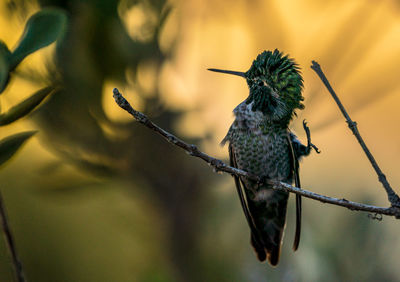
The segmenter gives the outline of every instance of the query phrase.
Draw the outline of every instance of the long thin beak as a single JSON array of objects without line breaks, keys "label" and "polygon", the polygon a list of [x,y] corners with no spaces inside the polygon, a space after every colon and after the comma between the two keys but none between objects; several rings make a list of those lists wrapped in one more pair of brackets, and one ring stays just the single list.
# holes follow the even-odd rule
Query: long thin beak
[{"label": "long thin beak", "polygon": [[230,74],[240,76],[245,78],[245,73],[243,72],[233,71],[227,70],[223,70],[219,69],[209,68],[208,70],[210,71],[223,73],[228,74]]}]

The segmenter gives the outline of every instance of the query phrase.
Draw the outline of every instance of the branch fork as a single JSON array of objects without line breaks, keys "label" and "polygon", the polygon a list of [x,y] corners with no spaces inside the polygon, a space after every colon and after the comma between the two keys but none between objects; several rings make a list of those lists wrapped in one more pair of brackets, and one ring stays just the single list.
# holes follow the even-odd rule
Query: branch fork
[{"label": "branch fork", "polygon": [[396,218],[400,218],[400,198],[392,188],[373,156],[366,145],[358,130],[357,123],[351,119],[349,115],[335,92],[329,82],[318,63],[313,60],[311,67],[316,73],[320,78],[337,104],[340,110],[345,118],[348,125],[353,134],[356,138],[365,153],[376,173],[378,177],[378,179],[382,184],[386,192],[388,199],[392,206],[397,212]]}]

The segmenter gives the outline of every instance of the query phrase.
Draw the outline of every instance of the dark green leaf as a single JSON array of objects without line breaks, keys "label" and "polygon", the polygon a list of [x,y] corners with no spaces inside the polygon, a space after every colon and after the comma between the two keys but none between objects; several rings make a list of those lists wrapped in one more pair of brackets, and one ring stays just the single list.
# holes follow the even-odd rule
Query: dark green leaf
[{"label": "dark green leaf", "polygon": [[13,52],[10,59],[10,70],[12,70],[28,55],[52,43],[60,37],[66,29],[67,19],[66,13],[63,10],[54,8],[45,8],[32,16],[27,23],[23,34],[17,46]]},{"label": "dark green leaf", "polygon": [[0,93],[4,91],[8,82],[9,76],[9,68],[8,61],[10,57],[11,54],[9,50],[4,42],[0,41]]},{"label": "dark green leaf", "polygon": [[0,114],[0,126],[9,124],[23,117],[29,113],[37,106],[43,101],[43,99],[53,92],[54,88],[52,87],[45,87],[34,94],[19,104],[13,107],[7,112],[3,114]]},{"label": "dark green leaf", "polygon": [[25,142],[26,141],[37,132],[35,131],[26,131],[28,132],[24,132],[9,136],[0,141],[0,166],[11,158]]}]

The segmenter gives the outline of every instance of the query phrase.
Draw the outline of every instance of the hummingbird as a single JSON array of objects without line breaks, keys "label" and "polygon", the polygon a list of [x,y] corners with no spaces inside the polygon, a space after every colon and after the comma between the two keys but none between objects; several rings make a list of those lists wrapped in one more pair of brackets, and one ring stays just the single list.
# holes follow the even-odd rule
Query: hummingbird
[{"label": "hummingbird", "polygon": [[[295,109],[304,110],[302,91],[303,87],[303,81],[298,64],[291,58],[276,49],[272,51],[264,51],[258,55],[247,72],[224,70],[211,68],[207,70],[244,77],[249,87],[249,96],[233,110],[235,119],[221,143],[222,146],[229,142],[229,149],[230,165],[258,176],[263,180],[259,182],[243,177],[234,176],[235,184],[245,216],[251,232],[250,240],[259,260],[263,262],[267,259],[270,265],[275,266],[279,263],[280,252],[285,225],[287,205],[289,193],[273,189],[271,185],[266,180],[281,181],[290,184],[294,183],[300,189],[299,162],[301,158],[310,154],[312,147],[319,154],[318,148],[311,142],[310,131],[304,119],[303,126],[307,134],[308,144],[304,146],[297,137],[289,128],[290,121],[296,116]],[[296,229],[293,250],[297,250],[300,242],[302,205],[300,196],[296,194]]]}]

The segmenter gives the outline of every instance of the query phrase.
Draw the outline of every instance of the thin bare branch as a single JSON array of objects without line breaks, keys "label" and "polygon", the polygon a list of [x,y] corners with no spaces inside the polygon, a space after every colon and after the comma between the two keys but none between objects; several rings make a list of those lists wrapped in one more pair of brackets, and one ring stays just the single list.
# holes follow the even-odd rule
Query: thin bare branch
[{"label": "thin bare branch", "polygon": [[[214,168],[214,170],[228,173],[234,175],[246,177],[254,181],[260,182],[262,181],[261,177],[249,173],[245,171],[227,165],[222,161],[208,155],[201,151],[194,145],[188,144],[155,124],[145,115],[138,111],[134,110],[128,102],[115,87],[113,91],[113,96],[117,104],[132,115],[137,121],[159,134],[169,142],[181,148],[191,155],[202,159]],[[400,208],[394,207],[386,208],[367,205],[346,200],[347,199],[339,199],[325,196],[312,192],[292,186],[283,182],[267,180],[269,184],[273,185],[274,189],[290,192],[312,199],[322,202],[344,207],[353,210],[363,211],[391,216],[395,216],[396,218],[400,218]]]},{"label": "thin bare branch", "polygon": [[400,199],[399,197],[392,188],[386,178],[386,177],[378,165],[375,159],[369,150],[359,132],[357,127],[357,123],[351,119],[349,115],[338,97],[329,82],[322,70],[320,66],[316,61],[312,61],[311,68],[315,71],[322,81],[337,104],[339,108],[346,120],[348,126],[355,136],[366,155],[377,174],[379,180],[382,184],[387,194],[389,202],[391,203],[392,207],[400,208]]},{"label": "thin bare branch", "polygon": [[8,222],[5,208],[2,197],[0,192],[0,214],[2,225],[3,231],[8,248],[10,251],[12,258],[13,263],[15,270],[15,274],[18,282],[22,282],[26,281],[24,277],[22,265],[18,257],[15,244],[14,241]]},{"label": "thin bare branch", "polygon": [[396,207],[389,207],[389,208],[373,206],[350,201],[344,198],[340,199],[326,196],[318,194],[313,192],[298,188],[282,182],[276,182],[270,181],[274,184],[274,189],[281,190],[294,193],[299,195],[325,203],[331,204],[348,208],[348,209],[358,211],[364,211],[379,214],[394,216],[397,218],[400,216],[400,209]]}]

